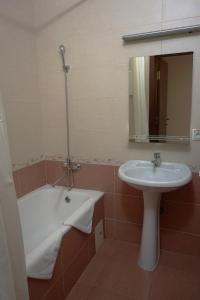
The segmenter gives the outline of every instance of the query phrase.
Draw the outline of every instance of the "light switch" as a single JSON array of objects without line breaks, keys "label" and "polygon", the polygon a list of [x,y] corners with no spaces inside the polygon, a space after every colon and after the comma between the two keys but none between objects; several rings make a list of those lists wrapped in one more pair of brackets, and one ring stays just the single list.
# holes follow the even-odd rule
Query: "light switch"
[{"label": "light switch", "polygon": [[200,141],[200,129],[192,129],[192,140],[199,141]]}]

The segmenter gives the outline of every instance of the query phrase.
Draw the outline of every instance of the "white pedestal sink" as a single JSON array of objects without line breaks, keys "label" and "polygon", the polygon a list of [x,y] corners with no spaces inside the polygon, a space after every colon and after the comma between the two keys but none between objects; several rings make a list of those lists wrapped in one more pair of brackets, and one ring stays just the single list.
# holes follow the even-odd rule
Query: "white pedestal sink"
[{"label": "white pedestal sink", "polygon": [[191,180],[192,176],[190,168],[186,164],[162,162],[159,167],[154,167],[151,161],[130,160],[120,166],[118,173],[119,178],[123,181],[136,188],[143,191],[144,205],[144,210],[142,234],[138,264],[143,269],[149,271],[153,271],[156,267],[159,259],[160,251],[159,226],[160,202],[162,192],[168,192],[186,184]]}]

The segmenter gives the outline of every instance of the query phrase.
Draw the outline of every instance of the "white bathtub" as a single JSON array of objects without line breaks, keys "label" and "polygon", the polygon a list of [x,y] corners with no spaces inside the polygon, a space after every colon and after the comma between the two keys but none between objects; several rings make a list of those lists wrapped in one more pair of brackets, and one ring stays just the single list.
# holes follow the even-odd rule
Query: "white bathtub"
[{"label": "white bathtub", "polygon": [[[60,232],[65,233],[72,227],[63,224],[68,218],[75,214],[80,213],[80,207],[90,199],[95,203],[103,196],[103,192],[89,190],[75,189],[69,191],[64,187],[56,187],[54,188],[49,185],[46,185],[18,199],[18,204],[21,223],[26,259],[27,269],[29,269],[29,263],[33,260],[35,255],[40,252],[40,249],[44,248],[45,243],[55,238]],[[65,199],[67,195],[71,201],[68,203]]]}]

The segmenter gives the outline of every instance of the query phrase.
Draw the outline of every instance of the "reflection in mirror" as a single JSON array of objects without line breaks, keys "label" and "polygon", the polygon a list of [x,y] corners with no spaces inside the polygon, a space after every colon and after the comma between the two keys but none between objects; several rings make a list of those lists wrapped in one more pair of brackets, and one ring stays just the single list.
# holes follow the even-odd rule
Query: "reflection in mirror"
[{"label": "reflection in mirror", "polygon": [[190,139],[190,120],[191,112],[192,82],[193,53],[185,53],[162,55],[157,56],[135,57],[130,58],[129,65],[129,141],[137,142],[164,142],[188,143]]}]

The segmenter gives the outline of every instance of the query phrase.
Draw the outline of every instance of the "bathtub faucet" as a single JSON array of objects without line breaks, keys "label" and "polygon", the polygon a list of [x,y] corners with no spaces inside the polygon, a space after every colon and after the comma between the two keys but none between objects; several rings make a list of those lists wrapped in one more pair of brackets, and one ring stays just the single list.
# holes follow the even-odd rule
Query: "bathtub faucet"
[{"label": "bathtub faucet", "polygon": [[75,170],[76,171],[80,170],[81,165],[78,163],[73,162],[69,159],[67,159],[64,163],[63,165],[64,169],[64,174],[55,181],[52,185],[52,187],[55,187],[57,184],[58,183],[66,177],[68,177],[70,180],[70,174],[72,177],[72,178],[70,186],[68,189],[70,190],[72,189],[74,184],[73,183],[73,174],[72,174]]},{"label": "bathtub faucet", "polygon": [[52,187],[55,187],[57,184],[58,183],[66,177],[68,175],[65,173],[55,181],[52,185]]},{"label": "bathtub faucet", "polygon": [[64,163],[64,168],[66,173],[68,173],[68,170],[73,171],[81,170],[80,169],[81,165],[79,163],[73,162],[69,159],[67,159]]}]

